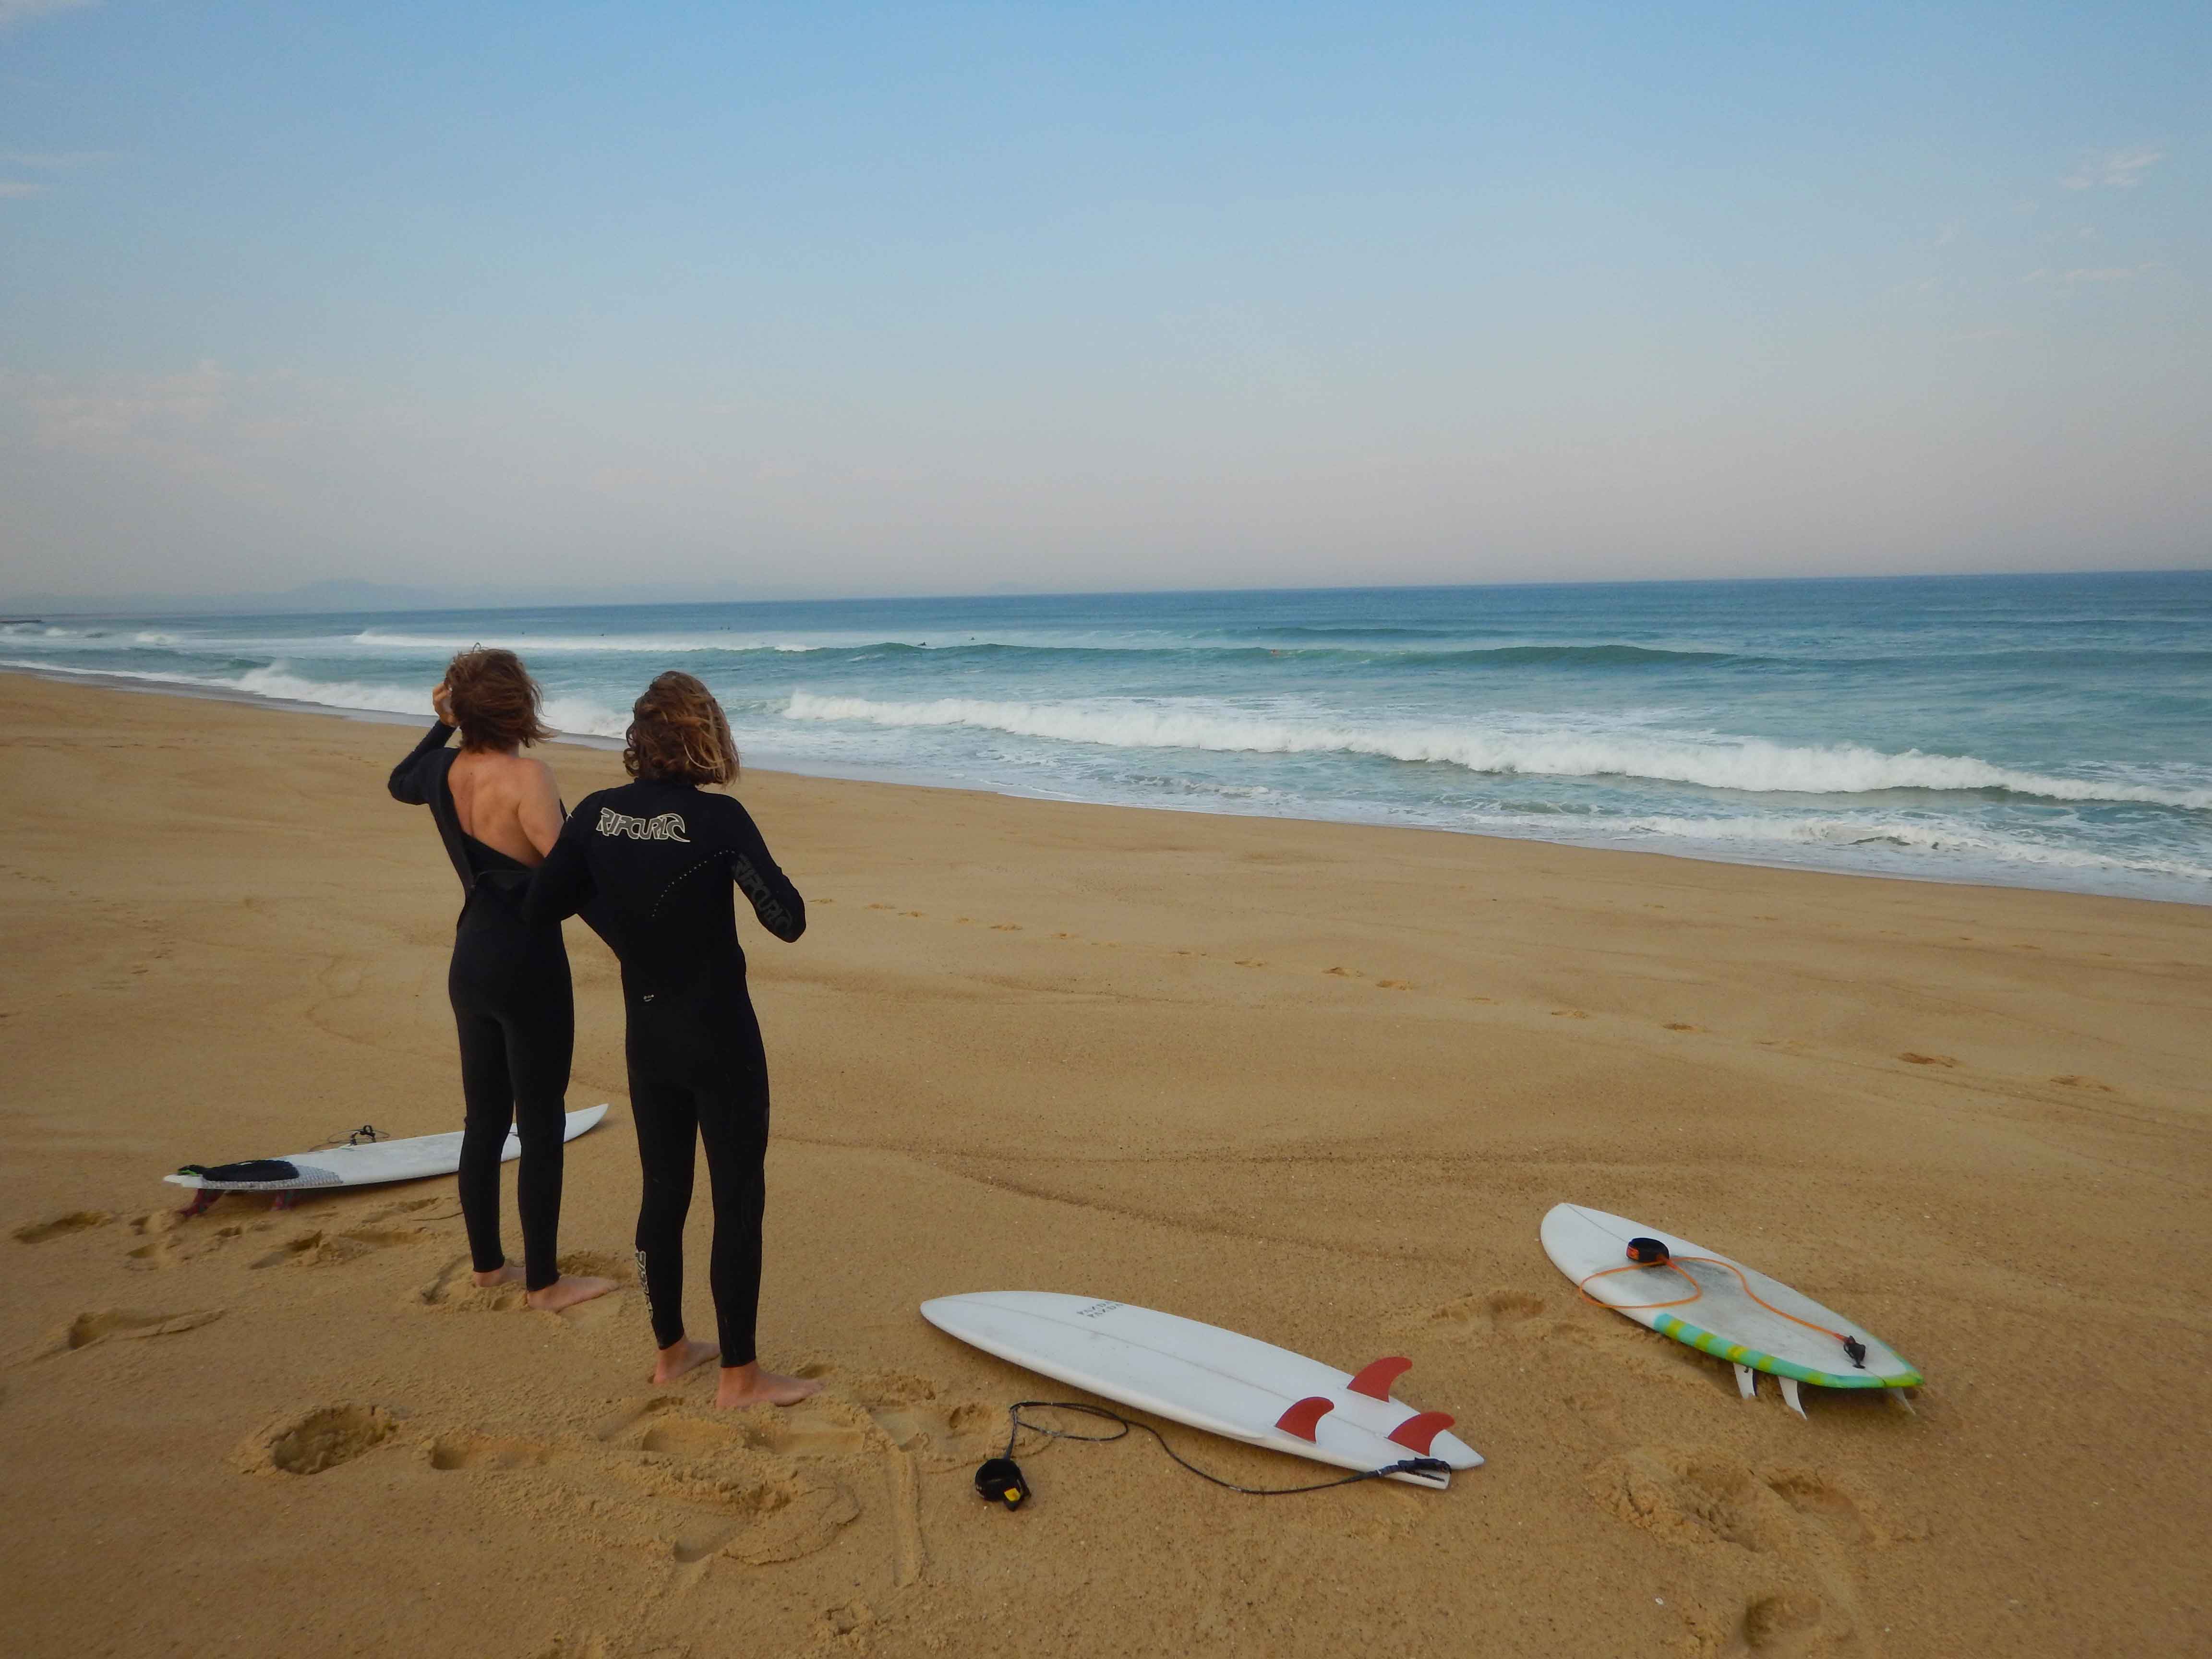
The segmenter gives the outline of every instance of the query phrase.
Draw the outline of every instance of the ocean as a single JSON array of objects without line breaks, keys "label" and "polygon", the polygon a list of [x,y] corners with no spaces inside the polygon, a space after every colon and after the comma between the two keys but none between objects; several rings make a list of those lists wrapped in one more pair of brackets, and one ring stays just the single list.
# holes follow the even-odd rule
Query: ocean
[{"label": "ocean", "polygon": [[618,738],[631,697],[659,670],[688,669],[720,696],[748,760],[761,766],[1170,809],[1410,825],[1749,862],[2212,903],[2212,571],[2123,574],[1480,586],[565,607],[377,613],[63,617],[0,625],[0,663],[13,668],[351,710],[422,715],[447,656],[477,641],[518,649],[546,689],[550,721],[571,733]]}]

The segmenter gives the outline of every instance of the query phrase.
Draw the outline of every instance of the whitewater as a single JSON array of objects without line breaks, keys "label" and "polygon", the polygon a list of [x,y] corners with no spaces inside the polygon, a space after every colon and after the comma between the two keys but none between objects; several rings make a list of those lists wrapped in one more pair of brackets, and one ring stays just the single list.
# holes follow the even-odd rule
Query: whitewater
[{"label": "whitewater", "polygon": [[550,723],[577,736],[618,739],[636,690],[663,667],[684,667],[714,687],[755,763],[1125,805],[1401,824],[1850,872],[2020,884],[2212,903],[2212,572],[2106,575],[1138,594],[273,616],[48,617],[0,625],[0,665],[67,678],[399,717],[419,715],[446,658],[479,641],[517,648],[545,686]]}]

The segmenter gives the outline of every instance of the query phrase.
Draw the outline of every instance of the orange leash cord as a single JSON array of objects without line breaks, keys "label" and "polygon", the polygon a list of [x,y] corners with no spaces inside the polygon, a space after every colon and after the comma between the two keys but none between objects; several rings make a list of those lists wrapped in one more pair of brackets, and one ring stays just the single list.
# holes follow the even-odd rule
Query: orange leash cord
[{"label": "orange leash cord", "polygon": [[[1852,1340],[1847,1334],[1824,1328],[1771,1304],[1753,1290],[1742,1270],[1734,1262],[1707,1257],[1670,1257],[1663,1263],[1629,1263],[1595,1273],[1577,1283],[1578,1293],[1596,1305],[1620,1311],[1647,1310],[1684,1305],[1699,1299],[1705,1291],[1694,1279],[1675,1265],[1678,1261],[1698,1261],[1723,1267],[1735,1273],[1746,1295],[1758,1305],[1790,1322],[1850,1345]],[[1639,1304],[1609,1304],[1590,1295],[1585,1286],[1595,1279],[1649,1267],[1662,1267],[1676,1273],[1693,1287],[1690,1296],[1673,1300]]]}]

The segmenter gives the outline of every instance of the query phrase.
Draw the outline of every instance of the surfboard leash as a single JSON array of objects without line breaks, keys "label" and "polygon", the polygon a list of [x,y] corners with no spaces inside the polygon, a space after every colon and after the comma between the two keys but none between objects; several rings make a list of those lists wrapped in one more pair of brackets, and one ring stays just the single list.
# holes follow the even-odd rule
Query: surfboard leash
[{"label": "surfboard leash", "polygon": [[[977,1469],[975,1482],[979,1496],[1012,1510],[1018,1508],[1031,1494],[1012,1454],[1023,1430],[1052,1438],[1094,1443],[1109,1443],[1127,1437],[1133,1429],[1149,1434],[1174,1462],[1212,1484],[1245,1496],[1273,1496],[1310,1493],[1368,1481],[1401,1473],[1449,1474],[1450,1466],[1440,1458],[1413,1456],[1383,1468],[1355,1473],[1327,1481],[1284,1488],[1259,1488],[1238,1485],[1196,1465],[1181,1455],[1155,1426],[1100,1407],[1079,1402],[1028,1400],[1015,1402],[1008,1407],[1010,1431],[1005,1455],[988,1461]],[[1051,1427],[1024,1417],[1023,1411],[1047,1409],[1077,1413],[1118,1425],[1112,1433],[1087,1434]]]},{"label": "surfboard leash", "polygon": [[[1725,1259],[1704,1256],[1674,1257],[1660,1241],[1639,1238],[1629,1242],[1630,1260],[1625,1264],[1591,1273],[1577,1282],[1577,1291],[1587,1301],[1615,1311],[1650,1310],[1686,1305],[1702,1298],[1705,1288],[1677,1262],[1695,1261],[1726,1268],[1735,1275],[1746,1296],[1761,1308],[1801,1327],[1838,1340],[1855,1367],[1864,1369],[1866,1346],[1848,1333],[1833,1330],[1788,1312],[1761,1297],[1751,1285],[1742,1268]],[[1690,1295],[1671,1300],[1637,1304],[1612,1304],[1590,1295],[1586,1286],[1597,1279],[1648,1267],[1660,1267],[1674,1272],[1692,1286]]]}]

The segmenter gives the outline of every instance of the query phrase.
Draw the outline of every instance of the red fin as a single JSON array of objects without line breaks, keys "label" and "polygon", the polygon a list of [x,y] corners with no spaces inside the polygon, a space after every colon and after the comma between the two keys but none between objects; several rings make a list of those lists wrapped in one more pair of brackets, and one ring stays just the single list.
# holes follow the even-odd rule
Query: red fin
[{"label": "red fin", "polygon": [[1347,1383],[1348,1389],[1377,1400],[1389,1401],[1395,1381],[1412,1368],[1412,1361],[1401,1357],[1376,1358]]},{"label": "red fin", "polygon": [[1407,1419],[1391,1432],[1389,1438],[1421,1455],[1428,1455],[1436,1436],[1453,1426],[1455,1419],[1443,1413],[1429,1412],[1419,1413]]},{"label": "red fin", "polygon": [[1316,1440],[1316,1430],[1319,1420],[1334,1408],[1333,1402],[1322,1396],[1313,1396],[1303,1399],[1292,1404],[1279,1418],[1275,1426],[1283,1431],[1311,1443]]}]

